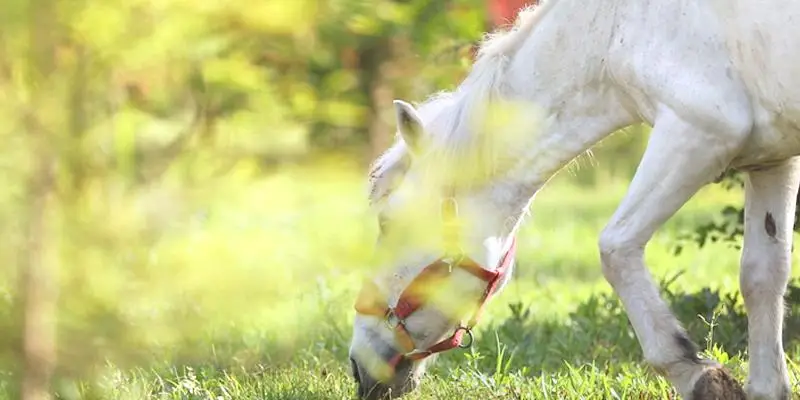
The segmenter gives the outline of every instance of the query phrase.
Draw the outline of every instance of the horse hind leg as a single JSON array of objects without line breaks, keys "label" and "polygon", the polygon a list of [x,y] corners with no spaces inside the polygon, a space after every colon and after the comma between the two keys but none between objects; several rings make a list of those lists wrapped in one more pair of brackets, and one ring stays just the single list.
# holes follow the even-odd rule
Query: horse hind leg
[{"label": "horse hind leg", "polygon": [[627,194],[612,218],[601,234],[599,242],[604,276],[621,300],[641,346],[646,362],[670,380],[684,399],[745,399],[740,386],[715,361],[699,359],[696,347],[661,296],[644,262],[644,248],[656,230],[702,187],[716,178],[729,164],[750,131],[749,121],[744,120],[739,124],[724,122],[705,125],[705,129],[701,129],[683,120],[671,110],[665,108],[656,119],[649,144]]},{"label": "horse hind leg", "polygon": [[783,298],[790,275],[791,263],[792,232],[797,192],[800,181],[800,158],[794,158],[769,169],[749,172],[745,185],[745,229],[740,271],[740,286],[748,315],[748,336],[749,374],[746,387],[749,400],[788,400],[790,387],[784,351],[782,346]]}]

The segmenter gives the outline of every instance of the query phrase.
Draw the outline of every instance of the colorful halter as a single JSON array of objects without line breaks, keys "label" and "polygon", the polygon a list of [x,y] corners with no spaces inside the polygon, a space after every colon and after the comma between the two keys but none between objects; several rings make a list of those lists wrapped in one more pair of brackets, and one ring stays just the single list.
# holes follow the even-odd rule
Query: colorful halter
[{"label": "colorful halter", "polygon": [[[512,236],[510,246],[494,270],[485,269],[481,265],[465,255],[458,245],[458,236],[457,205],[453,197],[443,201],[442,210],[444,221],[444,234],[448,249],[457,249],[454,251],[448,250],[444,256],[425,267],[403,291],[394,307],[390,307],[384,300],[377,286],[371,281],[365,282],[354,306],[358,314],[380,317],[394,330],[396,341],[404,350],[392,356],[388,362],[393,370],[404,358],[413,361],[421,360],[433,354],[459,347],[468,348],[473,342],[472,330],[491,296],[507,273],[514,259],[516,248],[516,240]],[[451,273],[454,268],[458,268],[486,282],[486,286],[472,315],[467,321],[462,320],[449,337],[423,350],[416,349],[412,338],[406,328],[406,319],[423,305],[427,283],[433,279],[445,277]],[[469,337],[469,341],[463,344],[464,334]]]}]

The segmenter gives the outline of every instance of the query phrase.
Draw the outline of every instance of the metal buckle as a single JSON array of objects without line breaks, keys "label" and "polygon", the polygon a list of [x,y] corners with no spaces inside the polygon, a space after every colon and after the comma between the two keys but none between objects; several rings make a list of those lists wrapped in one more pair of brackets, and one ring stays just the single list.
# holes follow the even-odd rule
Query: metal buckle
[{"label": "metal buckle", "polygon": [[385,317],[385,321],[388,326],[393,330],[396,330],[397,326],[404,323],[404,321],[398,317],[397,316],[394,312],[395,311],[391,308],[387,310]]},{"label": "metal buckle", "polygon": [[473,345],[474,339],[473,334],[471,328],[463,326],[460,326],[460,327],[456,329],[456,334],[459,330],[463,330],[466,334],[467,337],[469,337],[469,342],[465,345],[463,342],[458,345],[459,348],[465,349],[469,348]]}]

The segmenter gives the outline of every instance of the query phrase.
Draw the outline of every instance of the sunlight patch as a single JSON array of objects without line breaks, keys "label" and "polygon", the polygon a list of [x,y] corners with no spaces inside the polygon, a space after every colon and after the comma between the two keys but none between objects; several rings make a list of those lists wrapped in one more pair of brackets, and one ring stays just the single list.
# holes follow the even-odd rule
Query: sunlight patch
[{"label": "sunlight patch", "polygon": [[[453,186],[475,186],[485,184],[490,180],[509,171],[517,166],[526,149],[526,144],[534,141],[542,130],[545,114],[541,107],[528,102],[491,100],[484,103],[479,113],[468,118],[468,126],[457,128],[467,130],[469,134],[453,132],[441,138],[435,138],[430,156],[426,159],[428,172],[444,182],[453,182]],[[434,122],[433,130],[437,128]]]}]

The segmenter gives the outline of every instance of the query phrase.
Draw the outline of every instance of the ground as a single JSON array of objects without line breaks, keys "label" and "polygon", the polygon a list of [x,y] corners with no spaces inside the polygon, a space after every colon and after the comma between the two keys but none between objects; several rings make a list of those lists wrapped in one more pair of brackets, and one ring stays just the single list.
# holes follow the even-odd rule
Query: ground
[{"label": "ground", "polygon": [[[347,359],[354,299],[362,273],[368,269],[368,248],[376,229],[365,208],[363,174],[351,163],[338,159],[316,167],[282,167],[272,175],[212,207],[204,228],[171,244],[179,247],[192,242],[191,259],[207,259],[210,268],[187,269],[183,289],[201,298],[202,317],[172,332],[172,340],[153,340],[163,347],[137,362],[101,364],[95,385],[56,382],[63,398],[145,399],[351,399],[355,390]],[[439,358],[419,389],[406,399],[630,399],[657,399],[676,398],[666,382],[641,364],[641,352],[622,310],[600,273],[597,236],[625,192],[628,180],[602,176],[594,185],[580,185],[569,171],[561,173],[536,199],[530,217],[519,237],[519,261],[513,281],[490,305],[478,327],[473,349],[450,351]],[[660,230],[648,248],[646,257],[655,277],[664,281],[665,294],[703,351],[726,365],[741,383],[747,371],[741,355],[746,339],[738,287],[738,250],[725,243],[710,244],[700,249],[688,243],[677,257],[673,252],[677,237],[699,223],[715,217],[724,204],[742,204],[741,193],[713,185],[703,190]],[[800,360],[800,343],[793,336],[787,339],[788,359]],[[800,366],[791,362],[792,383],[798,385]]]}]

